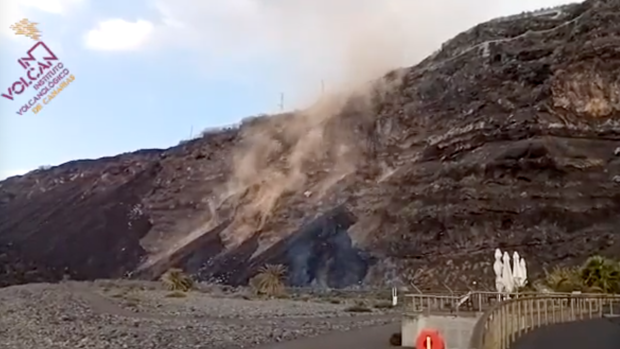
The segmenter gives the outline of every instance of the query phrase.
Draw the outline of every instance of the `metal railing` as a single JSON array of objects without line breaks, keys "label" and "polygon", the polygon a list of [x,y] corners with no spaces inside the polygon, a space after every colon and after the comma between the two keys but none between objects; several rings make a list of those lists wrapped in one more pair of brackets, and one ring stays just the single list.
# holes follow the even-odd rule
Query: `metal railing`
[{"label": "metal railing", "polygon": [[527,295],[520,295],[512,299],[498,303],[493,307],[484,313],[475,326],[469,346],[472,349],[508,349],[518,338],[535,329],[543,326],[566,322],[599,318],[607,316],[620,316],[620,295],[580,294],[529,294]]},{"label": "metal railing", "polygon": [[533,295],[533,293],[508,294],[501,294],[496,292],[476,291],[458,292],[439,294],[406,294],[404,297],[404,303],[406,311],[416,313],[421,313],[426,314],[448,312],[452,313],[467,312],[484,312],[490,309],[501,301],[501,299],[507,296],[511,297],[522,297],[528,295]]}]

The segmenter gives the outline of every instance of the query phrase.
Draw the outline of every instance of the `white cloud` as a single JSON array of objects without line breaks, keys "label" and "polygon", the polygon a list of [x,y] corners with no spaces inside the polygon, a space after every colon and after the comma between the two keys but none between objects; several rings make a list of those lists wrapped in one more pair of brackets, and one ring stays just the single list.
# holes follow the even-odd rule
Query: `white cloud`
[{"label": "white cloud", "polygon": [[96,28],[91,30],[85,34],[84,38],[86,46],[91,49],[98,50],[116,51],[127,50],[133,50],[141,48],[147,41],[150,35],[154,31],[154,26],[151,22],[143,20],[139,20],[132,22],[117,18],[100,22]]}]

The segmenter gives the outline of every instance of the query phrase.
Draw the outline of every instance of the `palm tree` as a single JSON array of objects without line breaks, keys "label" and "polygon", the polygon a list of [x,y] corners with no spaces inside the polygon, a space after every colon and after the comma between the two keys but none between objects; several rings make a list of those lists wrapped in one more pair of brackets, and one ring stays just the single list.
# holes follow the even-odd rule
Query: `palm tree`
[{"label": "palm tree", "polygon": [[250,280],[250,284],[257,294],[261,294],[271,296],[275,296],[283,294],[285,289],[284,280],[286,273],[286,268],[282,265],[274,265],[268,264],[258,269],[257,275]]},{"label": "palm tree", "polygon": [[620,263],[610,259],[598,255],[589,257],[580,269],[580,276],[584,284],[588,289],[606,293],[620,293]]}]

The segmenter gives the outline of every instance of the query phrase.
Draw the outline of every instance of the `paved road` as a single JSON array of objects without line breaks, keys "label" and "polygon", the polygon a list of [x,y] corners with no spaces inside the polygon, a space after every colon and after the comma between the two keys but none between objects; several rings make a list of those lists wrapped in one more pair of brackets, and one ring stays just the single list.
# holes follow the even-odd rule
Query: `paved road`
[{"label": "paved road", "polygon": [[389,339],[392,333],[399,332],[401,326],[400,321],[398,323],[382,326],[344,332],[337,332],[310,338],[306,338],[292,341],[275,344],[269,344],[254,349],[394,349],[389,344]]},{"label": "paved road", "polygon": [[518,340],[510,349],[548,349],[552,348],[571,349],[620,349],[620,317],[613,319],[599,319],[560,324],[539,328],[527,334]]},{"label": "paved road", "polygon": [[[620,318],[612,319],[598,319],[555,325],[538,329],[522,337],[510,349],[548,349],[552,348],[573,349],[582,349],[586,348],[599,349],[620,349]],[[261,346],[254,349],[343,349],[347,348],[364,349],[393,349],[388,342],[390,335],[400,331],[400,322],[389,325],[345,332],[333,333],[316,337],[301,339],[293,341]]]}]

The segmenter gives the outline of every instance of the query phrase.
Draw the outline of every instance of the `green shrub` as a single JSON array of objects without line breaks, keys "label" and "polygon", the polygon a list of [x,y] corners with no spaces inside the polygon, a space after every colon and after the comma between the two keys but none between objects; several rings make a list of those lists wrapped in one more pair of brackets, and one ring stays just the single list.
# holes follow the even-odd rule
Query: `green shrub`
[{"label": "green shrub", "polygon": [[591,256],[581,267],[555,267],[550,273],[545,271],[545,277],[543,284],[556,292],[568,292],[579,291],[587,293],[620,293],[620,263],[611,259],[600,256]]},{"label": "green shrub", "polygon": [[162,275],[160,279],[166,288],[171,291],[176,291],[187,292],[193,288],[194,284],[192,279],[180,269],[174,268],[169,270]]},{"label": "green shrub", "polygon": [[579,271],[580,277],[586,289],[591,292],[614,293],[620,293],[620,263],[610,259],[600,256],[592,256],[583,264]]}]

